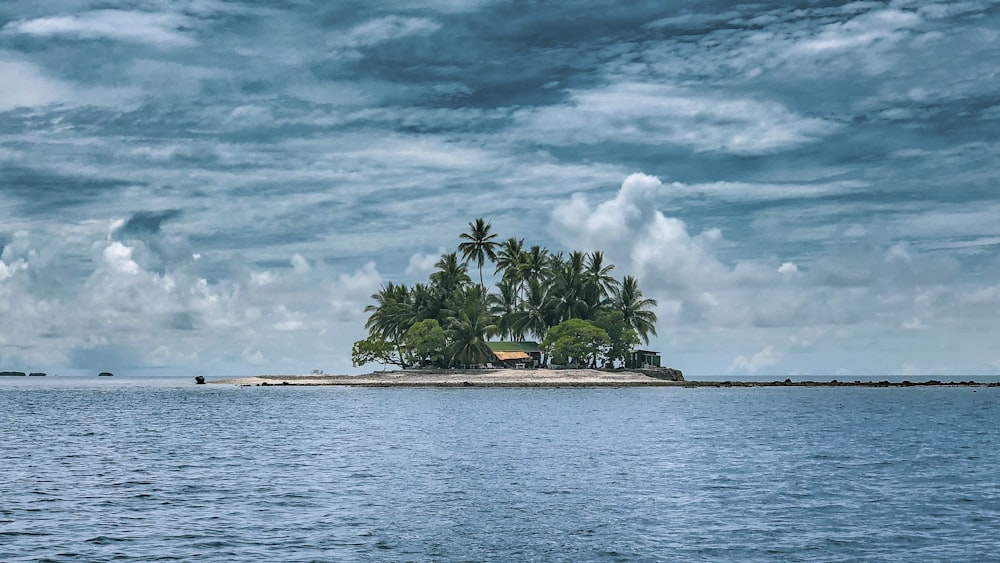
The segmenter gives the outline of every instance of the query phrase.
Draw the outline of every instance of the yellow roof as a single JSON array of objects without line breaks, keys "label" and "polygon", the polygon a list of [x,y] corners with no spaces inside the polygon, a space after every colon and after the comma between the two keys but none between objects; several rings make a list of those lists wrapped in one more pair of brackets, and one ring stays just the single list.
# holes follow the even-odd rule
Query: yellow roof
[{"label": "yellow roof", "polygon": [[526,352],[518,351],[495,351],[494,353],[497,359],[504,361],[509,360],[524,359],[528,359],[531,357]]}]

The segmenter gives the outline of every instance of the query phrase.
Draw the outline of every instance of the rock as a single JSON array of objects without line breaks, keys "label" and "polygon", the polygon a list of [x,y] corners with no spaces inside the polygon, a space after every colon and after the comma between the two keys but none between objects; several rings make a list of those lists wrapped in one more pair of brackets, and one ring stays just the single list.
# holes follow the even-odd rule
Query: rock
[{"label": "rock", "polygon": [[199,376],[201,375],[197,376],[196,375],[195,380],[196,384],[205,384],[205,380],[204,376]]},{"label": "rock", "polygon": [[0,372],[0,376],[26,376],[26,372],[6,371],[2,371],[4,372]]},{"label": "rock", "polygon": [[100,372],[98,375],[101,377],[110,377],[114,375],[110,372]]},{"label": "rock", "polygon": [[661,368],[646,368],[631,370],[653,378],[670,381],[684,382],[685,380],[681,371],[676,369],[659,367]]},{"label": "rock", "polygon": [[27,375],[34,377],[42,377],[47,375],[46,373],[42,372],[32,372]]}]

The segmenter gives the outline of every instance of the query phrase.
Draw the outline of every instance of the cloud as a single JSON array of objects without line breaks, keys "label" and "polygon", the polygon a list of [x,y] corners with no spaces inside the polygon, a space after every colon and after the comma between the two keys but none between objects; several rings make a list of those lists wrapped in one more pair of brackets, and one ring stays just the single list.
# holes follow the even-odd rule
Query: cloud
[{"label": "cloud", "polygon": [[368,47],[408,37],[426,37],[438,31],[441,27],[441,23],[428,18],[391,15],[364,22],[353,27],[347,31],[330,39],[330,45],[337,49],[356,49]]},{"label": "cloud", "polygon": [[4,85],[0,90],[0,112],[21,107],[36,107],[59,103],[69,98],[72,88],[66,83],[45,76],[39,68],[31,63],[3,60],[3,53],[0,53],[0,76],[3,76]]},{"label": "cloud", "polygon": [[821,31],[812,38],[800,42],[795,46],[799,50],[813,54],[821,54],[833,51],[854,50],[866,48],[877,42],[896,42],[906,35],[906,31],[920,25],[921,19],[917,13],[890,9],[865,13],[845,22],[829,24],[823,27]]},{"label": "cloud", "polygon": [[194,23],[188,18],[178,14],[144,12],[108,9],[91,11],[79,15],[46,17],[28,20],[20,20],[9,23],[3,27],[5,32],[31,35],[41,37],[59,36],[85,40],[98,39],[107,39],[160,46],[190,46],[195,44],[194,40],[183,32]]},{"label": "cloud", "polygon": [[722,152],[740,155],[766,154],[814,142],[838,130],[841,125],[823,118],[802,116],[775,102],[648,83],[620,83],[589,90],[571,91],[569,103],[522,111],[517,117],[520,127],[518,134],[544,144],[562,146],[595,144],[609,142],[653,146],[665,144],[687,147],[697,152]]},{"label": "cloud", "polygon": [[750,357],[742,356],[737,356],[731,363],[729,369],[729,373],[739,372],[741,373],[756,374],[761,370],[781,363],[782,359],[782,355],[774,350],[773,346],[767,346]]},{"label": "cloud", "polygon": [[439,247],[437,253],[416,253],[410,256],[407,266],[404,273],[409,276],[422,279],[427,277],[434,271],[436,263],[445,252],[444,247]]},{"label": "cloud", "polygon": [[554,234],[569,247],[585,250],[604,250],[613,261],[623,265],[626,270],[644,277],[658,279],[663,285],[712,286],[725,276],[726,269],[713,255],[712,247],[722,240],[721,230],[713,228],[696,235],[689,234],[686,223],[679,219],[666,216],[657,209],[664,196],[662,183],[655,177],[637,173],[627,177],[614,197],[591,207],[584,196],[576,194],[566,203],[556,207],[553,212],[551,227]]}]

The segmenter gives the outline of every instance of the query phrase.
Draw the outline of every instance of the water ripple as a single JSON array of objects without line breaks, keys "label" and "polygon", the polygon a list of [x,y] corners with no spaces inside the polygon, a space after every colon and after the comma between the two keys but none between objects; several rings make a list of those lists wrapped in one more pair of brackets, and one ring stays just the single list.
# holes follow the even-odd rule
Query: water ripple
[{"label": "water ripple", "polygon": [[995,529],[1000,529],[1000,485],[994,475],[1000,461],[1000,396],[995,389],[906,388],[896,389],[304,389],[161,385],[105,385],[0,387],[0,561],[272,561],[361,560],[561,561],[988,560],[996,555]]}]

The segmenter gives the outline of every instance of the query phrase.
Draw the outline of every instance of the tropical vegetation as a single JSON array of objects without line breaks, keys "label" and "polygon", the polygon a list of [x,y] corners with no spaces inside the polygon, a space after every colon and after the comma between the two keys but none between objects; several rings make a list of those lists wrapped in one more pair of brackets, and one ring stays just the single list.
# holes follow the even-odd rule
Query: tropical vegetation
[{"label": "tropical vegetation", "polygon": [[[401,366],[428,365],[451,367],[490,363],[495,356],[487,344],[492,338],[522,342],[529,338],[539,341],[550,363],[590,366],[611,366],[624,361],[634,347],[656,333],[655,299],[645,298],[635,277],[626,275],[619,280],[612,275],[615,265],[606,262],[603,252],[552,252],[541,246],[526,247],[523,239],[511,238],[499,242],[490,222],[480,217],[469,224],[469,231],[460,234],[457,251],[441,255],[427,283],[408,285],[387,282],[372,297],[374,303],[366,307],[368,337],[353,344],[352,359],[355,367],[372,362]],[[488,264],[495,266],[496,286],[487,290],[482,269]],[[478,283],[469,274],[470,263],[476,267]]]}]

